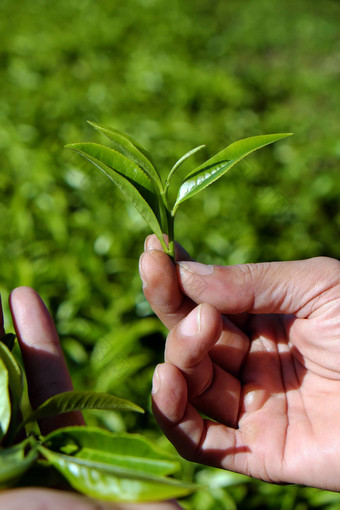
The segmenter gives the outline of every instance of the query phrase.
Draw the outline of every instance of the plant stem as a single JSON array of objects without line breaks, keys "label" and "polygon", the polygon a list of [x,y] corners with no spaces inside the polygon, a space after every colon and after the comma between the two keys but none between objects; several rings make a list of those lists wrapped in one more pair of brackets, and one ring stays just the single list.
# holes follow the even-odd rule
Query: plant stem
[{"label": "plant stem", "polygon": [[162,224],[163,231],[167,234],[168,238],[168,244],[166,252],[174,263],[175,261],[175,256],[174,233],[174,218],[170,210],[167,195],[167,190],[165,189],[161,194],[161,196],[166,214],[166,216],[163,226]]},{"label": "plant stem", "polygon": [[167,252],[173,262],[175,262],[175,253],[174,232],[174,218],[171,214],[171,213],[167,208],[167,224],[168,244],[168,252]]}]

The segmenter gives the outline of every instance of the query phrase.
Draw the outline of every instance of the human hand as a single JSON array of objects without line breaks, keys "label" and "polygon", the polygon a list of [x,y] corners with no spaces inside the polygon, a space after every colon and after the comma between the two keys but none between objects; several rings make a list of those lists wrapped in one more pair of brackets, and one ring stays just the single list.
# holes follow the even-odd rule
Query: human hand
[{"label": "human hand", "polygon": [[[340,277],[340,262],[333,259],[317,258],[301,261],[255,264],[223,267],[207,266],[190,261],[188,255],[178,249],[177,260],[186,260],[175,267],[162,251],[155,237],[146,241],[146,250],[141,259],[141,271],[145,294],[155,312],[170,330],[166,343],[165,363],[158,366],[154,375],[153,408],[156,417],[165,434],[186,459],[246,474],[270,482],[303,484],[330,490],[340,490]],[[209,417],[205,420],[200,413]]]},{"label": "human hand", "polygon": [[[22,354],[28,381],[29,397],[33,410],[51,396],[59,393],[72,390],[72,382],[65,361],[53,321],[41,298],[33,289],[26,287],[21,287],[14,290],[10,296],[10,307],[14,325]],[[0,507],[9,510],[32,510],[38,508],[72,510],[78,509],[87,510],[142,510],[146,509],[163,510],[175,510],[181,508],[174,502],[169,502],[149,504],[123,504],[94,501],[90,498],[74,493],[52,489],[40,488],[22,488],[0,492]],[[39,421],[42,433],[46,434],[52,430],[60,427],[86,424],[80,412],[74,412]],[[0,303],[0,338],[4,333],[2,311]]]}]

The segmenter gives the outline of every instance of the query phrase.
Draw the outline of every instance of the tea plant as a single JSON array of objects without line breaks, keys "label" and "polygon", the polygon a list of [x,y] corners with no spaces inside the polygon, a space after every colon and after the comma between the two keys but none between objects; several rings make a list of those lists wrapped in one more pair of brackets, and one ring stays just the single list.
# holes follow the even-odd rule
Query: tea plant
[{"label": "tea plant", "polygon": [[[90,142],[70,144],[65,147],[75,151],[92,163],[107,175],[139,212],[160,241],[166,253],[174,260],[175,255],[174,244],[174,221],[176,213],[180,205],[218,179],[244,158],[256,150],[291,135],[291,133],[272,134],[250,137],[233,143],[191,171],[186,175],[182,176],[182,163],[206,146],[201,145],[189,151],[178,160],[169,172],[164,184],[147,151],[129,136],[115,129],[90,122],[88,123],[108,138],[112,143],[113,147],[109,147],[99,144]],[[168,235],[168,244],[164,242],[163,233]]]},{"label": "tea plant", "polygon": [[109,394],[83,391],[72,391],[61,393],[48,399],[34,411],[27,411],[28,405],[25,389],[27,385],[25,374],[13,353],[16,340],[14,334],[6,334],[0,341],[0,488],[7,488],[17,485],[23,477],[25,485],[36,484],[34,473],[39,469],[39,485],[49,485],[51,469],[57,471],[74,489],[89,496],[112,501],[148,501],[159,500],[186,495],[194,489],[194,485],[186,484],[168,476],[180,470],[179,459],[161,451],[145,438],[137,434],[115,433],[96,427],[75,426],[60,428],[43,437],[39,430],[38,420],[46,417],[78,410],[91,409],[110,409],[118,411],[128,411],[143,412],[141,408],[132,402]]}]

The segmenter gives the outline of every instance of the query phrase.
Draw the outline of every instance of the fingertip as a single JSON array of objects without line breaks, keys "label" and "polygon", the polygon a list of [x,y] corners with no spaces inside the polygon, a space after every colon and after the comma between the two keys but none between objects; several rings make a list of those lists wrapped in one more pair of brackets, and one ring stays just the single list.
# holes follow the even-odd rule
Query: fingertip
[{"label": "fingertip", "polygon": [[[164,251],[161,243],[155,234],[150,234],[152,235],[147,236],[144,243],[144,251],[156,250],[163,251]],[[164,236],[165,241],[167,240],[166,236]]]},{"label": "fingertip", "polygon": [[154,395],[159,391],[161,383],[161,377],[159,373],[159,365],[157,365],[154,372],[152,382],[152,395]]},{"label": "fingertip", "polygon": [[23,297],[35,295],[37,295],[37,292],[32,288],[28,286],[20,286],[18,287],[17,287],[11,291],[9,297],[10,303],[14,303],[21,299]]},{"label": "fingertip", "polygon": [[149,285],[154,286],[159,280],[159,275],[164,275],[166,269],[168,264],[168,258],[166,254],[158,250],[149,250],[142,253],[139,259],[139,271],[142,281],[144,290]]}]

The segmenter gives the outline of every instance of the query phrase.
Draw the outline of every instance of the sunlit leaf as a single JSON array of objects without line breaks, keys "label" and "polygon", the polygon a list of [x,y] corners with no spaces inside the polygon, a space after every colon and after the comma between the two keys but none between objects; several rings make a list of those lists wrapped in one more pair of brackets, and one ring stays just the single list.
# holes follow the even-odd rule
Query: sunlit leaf
[{"label": "sunlit leaf", "polygon": [[256,150],[291,135],[291,133],[279,133],[281,134],[262,135],[248,138],[235,142],[223,150],[189,173],[180,188],[178,194],[172,213],[175,214],[178,206],[183,202],[197,193],[201,191],[209,185],[221,177],[237,163]]},{"label": "sunlit leaf", "polygon": [[9,376],[8,371],[3,361],[0,358],[0,441],[7,432],[10,421],[11,415],[11,406],[9,392]]},{"label": "sunlit leaf", "polygon": [[162,189],[162,183],[160,177],[147,152],[138,142],[128,135],[110,127],[104,126],[88,121],[88,123],[105,136],[112,142],[116,150],[136,162],[149,176],[155,182],[159,189]]},{"label": "sunlit leaf", "polygon": [[129,401],[107,393],[80,391],[70,391],[55,395],[47,400],[41,405],[31,414],[26,418],[25,423],[35,421],[50,416],[66,413],[73,411],[79,411],[87,409],[99,409],[106,410],[127,411],[144,412],[139,406]]},{"label": "sunlit leaf", "polygon": [[58,469],[75,489],[90,496],[113,501],[156,501],[183,496],[193,491],[196,487],[191,484],[184,484],[177,480],[162,475],[178,470],[178,462],[167,455],[161,453],[145,439],[139,436],[124,434],[115,434],[95,428],[69,427],[55,432],[46,437],[40,450],[44,457],[48,459],[52,465]]},{"label": "sunlit leaf", "polygon": [[125,469],[103,463],[90,461],[58,453],[54,453],[42,447],[40,451],[49,461],[53,466],[61,472],[73,488],[91,497],[98,498],[104,500],[128,502],[147,502],[164,500],[172,498],[185,496],[195,490],[194,485],[183,483],[173,479],[144,474],[133,470]]},{"label": "sunlit leaf", "polygon": [[0,487],[4,488],[14,486],[20,478],[30,467],[36,460],[38,455],[36,448],[35,449],[36,441],[31,437],[10,448],[0,449]]},{"label": "sunlit leaf", "polygon": [[[166,249],[159,220],[154,211],[145,198],[130,180],[95,157],[90,155],[88,151],[86,153],[81,150],[80,147],[87,144],[73,144],[66,147],[73,149],[84,157],[105,173],[135,207],[158,238],[165,249]],[[149,189],[148,188],[146,195],[154,200]],[[144,176],[148,179],[145,173]]]},{"label": "sunlit leaf", "polygon": [[77,457],[131,469],[151,474],[162,476],[171,474],[179,470],[180,466],[179,462],[177,458],[162,451],[141,435],[124,433],[114,433],[95,427],[67,427],[55,431],[49,434],[44,440],[44,445],[54,451],[67,454],[71,454]]},{"label": "sunlit leaf", "polygon": [[205,145],[201,145],[189,151],[180,158],[175,164],[170,171],[167,177],[166,182],[167,187],[170,183],[173,177],[178,170],[185,161],[190,157],[205,147]]}]

